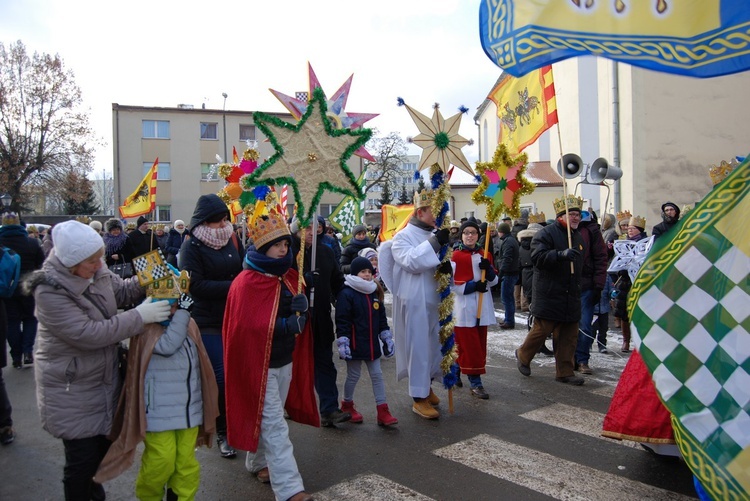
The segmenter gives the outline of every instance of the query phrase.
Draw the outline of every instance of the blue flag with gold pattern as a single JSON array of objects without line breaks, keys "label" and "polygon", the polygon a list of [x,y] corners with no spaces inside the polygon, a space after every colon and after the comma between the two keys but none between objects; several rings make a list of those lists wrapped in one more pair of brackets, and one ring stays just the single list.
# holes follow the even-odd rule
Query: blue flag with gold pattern
[{"label": "blue flag with gold pattern", "polygon": [[750,307],[750,232],[746,231],[750,210],[750,161],[746,160],[718,185],[666,235],[656,241],[634,281],[629,304],[629,311],[636,345],[653,378],[659,396],[671,413],[675,439],[687,464],[713,499],[749,500],[750,487]]},{"label": "blue flag with gold pattern", "polygon": [[585,55],[594,55],[661,72],[704,78],[750,70],[750,4],[745,0],[481,0],[479,21],[481,43],[486,54],[497,65],[516,77],[563,59]]}]

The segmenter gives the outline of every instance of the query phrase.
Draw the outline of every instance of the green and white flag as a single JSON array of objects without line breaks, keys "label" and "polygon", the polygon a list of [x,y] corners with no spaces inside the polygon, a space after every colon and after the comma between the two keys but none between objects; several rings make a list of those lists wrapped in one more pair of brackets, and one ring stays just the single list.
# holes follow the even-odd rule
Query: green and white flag
[{"label": "green and white flag", "polygon": [[639,271],[633,286],[629,309],[636,346],[649,369],[660,397],[671,413],[676,440],[688,465],[714,499],[749,500],[750,485],[750,231],[746,228],[750,215],[750,164],[748,158],[714,189],[667,235],[657,240]]},{"label": "green and white flag", "polygon": [[[360,201],[350,196],[346,196],[333,211],[329,217],[329,221],[334,228],[343,235],[342,241],[342,245],[346,245],[351,237],[351,232],[354,226],[358,224],[362,224],[362,217],[364,213],[364,199]],[[366,168],[357,179],[357,183],[360,188],[364,187]]]}]

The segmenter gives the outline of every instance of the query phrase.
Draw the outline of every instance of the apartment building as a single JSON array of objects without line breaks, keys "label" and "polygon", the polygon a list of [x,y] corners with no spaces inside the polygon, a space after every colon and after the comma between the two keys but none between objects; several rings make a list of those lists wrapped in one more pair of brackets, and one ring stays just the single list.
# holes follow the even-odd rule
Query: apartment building
[{"label": "apartment building", "polygon": [[[274,149],[254,123],[251,111],[205,109],[183,104],[175,107],[152,107],[113,104],[113,185],[115,205],[119,205],[138,185],[157,157],[159,162],[155,212],[151,219],[161,221],[190,220],[196,201],[201,195],[219,192],[226,184],[216,173],[217,155],[231,162],[233,147],[241,157],[249,141],[254,141],[262,161],[275,153]],[[342,198],[340,194],[325,192],[317,211],[326,218]],[[357,177],[363,169],[363,161],[354,155],[348,162],[349,167]],[[290,113],[269,113],[289,123],[296,122]],[[295,203],[290,189],[289,201],[290,211]]]}]

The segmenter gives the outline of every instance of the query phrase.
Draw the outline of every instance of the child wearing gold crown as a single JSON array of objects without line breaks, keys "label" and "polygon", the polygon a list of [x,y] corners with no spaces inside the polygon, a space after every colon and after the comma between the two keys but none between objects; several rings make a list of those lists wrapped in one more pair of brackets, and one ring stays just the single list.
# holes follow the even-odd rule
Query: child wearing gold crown
[{"label": "child wearing gold crown", "polygon": [[[136,498],[143,500],[161,500],[167,488],[167,499],[194,499],[199,488],[200,476],[200,465],[195,456],[195,449],[202,445],[210,447],[218,413],[218,388],[209,357],[203,344],[198,326],[189,314],[193,302],[192,298],[180,290],[177,279],[171,277],[147,286],[147,294],[155,301],[168,301],[171,305],[170,318],[164,322],[146,324],[142,333],[131,339],[128,355],[128,369],[112,432],[116,438],[98,469],[95,479],[100,482],[116,477],[133,464],[137,444],[142,441],[145,447],[141,460],[141,466],[136,482]],[[172,268],[173,273],[178,277],[176,269]]]},{"label": "child wearing gold crown", "polygon": [[312,499],[306,492],[297,466],[284,415],[285,407],[290,419],[319,427],[320,423],[313,388],[312,334],[306,321],[308,304],[304,291],[298,290],[298,272],[292,268],[291,234],[282,217],[272,210],[269,215],[258,217],[249,228],[254,245],[249,248],[245,259],[246,269],[233,281],[227,300],[223,328],[227,423],[228,439],[233,445],[248,452],[245,465],[261,482],[270,483],[277,499],[300,501]]}]

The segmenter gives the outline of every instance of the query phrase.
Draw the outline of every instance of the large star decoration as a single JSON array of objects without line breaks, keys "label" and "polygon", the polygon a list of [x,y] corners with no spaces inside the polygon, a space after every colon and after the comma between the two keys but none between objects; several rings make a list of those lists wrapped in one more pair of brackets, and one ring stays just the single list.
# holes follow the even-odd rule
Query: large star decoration
[{"label": "large star decoration", "polygon": [[[368,121],[378,116],[378,114],[347,112],[345,109],[353,77],[353,73],[348,79],[333,95],[331,99],[327,99],[325,93],[323,94],[327,107],[327,116],[336,129],[359,129]],[[308,101],[295,97],[289,96],[273,89],[269,89],[274,96],[285,106],[294,117],[299,120],[306,112],[308,107]],[[313,95],[315,89],[322,87],[312,67],[308,61],[309,83],[309,96]],[[353,154],[372,162],[376,161],[368,151],[362,145]]]},{"label": "large star decoration", "polygon": [[246,190],[258,185],[288,184],[292,186],[298,209],[298,217],[303,227],[308,226],[313,217],[323,192],[327,190],[350,196],[359,200],[364,199],[364,194],[346,163],[353,153],[370,139],[372,131],[368,129],[334,129],[326,114],[327,108],[324,94],[320,88],[316,88],[308,107],[297,124],[291,124],[260,111],[253,114],[254,123],[268,138],[277,151],[255,170],[241,178],[242,187]]},{"label": "large star decoration", "polygon": [[422,148],[423,152],[418,167],[420,171],[437,163],[445,176],[452,164],[470,175],[474,177],[474,172],[460,148],[471,142],[458,134],[463,111],[445,120],[442,115],[437,104],[435,104],[432,119],[405,104],[403,100],[399,98],[398,102],[399,106],[406,106],[407,110],[420,132],[420,133],[411,140],[416,145]]},{"label": "large star decoration", "polygon": [[631,283],[635,282],[635,278],[654,242],[654,235],[646,239],[643,239],[637,242],[629,240],[615,240],[613,243],[613,248],[615,255],[607,271],[609,274],[623,270],[627,270]]},{"label": "large star decoration", "polygon": [[495,151],[492,162],[476,162],[476,168],[481,179],[480,185],[472,194],[472,200],[478,205],[483,203],[487,205],[487,221],[497,221],[503,213],[517,218],[520,214],[520,199],[522,195],[532,193],[534,189],[534,184],[528,181],[524,176],[527,164],[527,155],[523,154],[512,158],[504,144],[500,144]]}]

